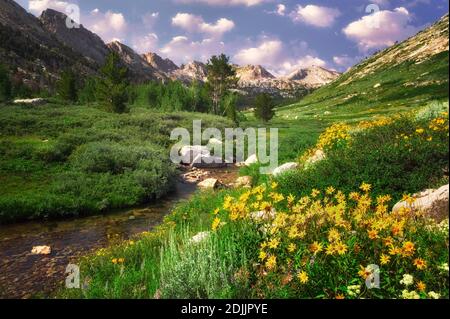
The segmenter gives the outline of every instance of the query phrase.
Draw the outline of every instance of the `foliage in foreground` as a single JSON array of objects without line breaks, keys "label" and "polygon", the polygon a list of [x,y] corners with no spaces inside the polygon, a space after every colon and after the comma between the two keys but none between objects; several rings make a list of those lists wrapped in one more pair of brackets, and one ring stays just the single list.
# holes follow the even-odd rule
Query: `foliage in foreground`
[{"label": "foliage in foreground", "polygon": [[[271,298],[423,298],[448,297],[448,219],[440,224],[408,208],[392,214],[387,206],[392,197],[388,195],[372,198],[370,193],[371,185],[362,183],[359,192],[353,192],[347,195],[331,187],[321,191],[315,190],[308,196],[297,198],[291,194],[287,197],[277,191],[278,184],[272,182],[271,186],[259,186],[237,197],[227,197],[212,223],[213,231],[243,223],[255,225],[253,231],[261,235],[258,260],[253,260],[256,265],[252,271],[255,275],[254,292],[258,297]],[[370,265],[379,265],[380,289],[366,289],[365,280],[374,273]],[[222,222],[229,223],[222,227]]]},{"label": "foliage in foreground", "polygon": [[192,127],[192,119],[202,119],[205,126],[222,128],[232,126],[230,122],[218,117],[194,113],[159,113],[141,109],[133,109],[128,114],[116,114],[81,106],[58,106],[50,105],[32,109],[26,107],[12,106],[3,107],[0,117],[0,179],[2,183],[2,190],[0,194],[0,223],[32,219],[86,215],[140,204],[159,197],[170,191],[176,172],[169,158],[167,149],[172,143],[169,138],[172,129],[179,126]]},{"label": "foliage in foreground", "polygon": [[[441,105],[438,111],[430,111],[433,107],[405,115],[362,122],[355,126],[339,123],[328,128],[320,137],[316,146],[305,153],[300,160],[304,169],[288,173],[278,179],[284,193],[291,193],[295,195],[306,195],[314,188],[322,189],[331,186],[348,193],[354,190],[363,182],[373,184],[374,195],[390,194],[395,200],[399,200],[404,193],[414,193],[441,183],[444,174],[442,170],[448,166],[449,146],[448,113]],[[325,151],[326,159],[309,166],[306,160],[319,149]]]},{"label": "foliage in foreground", "polygon": [[[108,298],[112,297],[149,298],[350,298],[449,298],[448,244],[449,240],[448,219],[440,223],[407,209],[391,214],[390,207],[395,199],[393,195],[384,193],[374,185],[362,183],[354,187],[347,185],[345,192],[331,185],[306,188],[303,194],[290,194],[282,184],[274,182],[261,185],[249,190],[222,191],[215,194],[208,192],[199,194],[189,201],[180,205],[156,231],[143,234],[140,239],[99,251],[96,255],[85,258],[82,263],[82,275],[88,284],[84,290],[60,292],[63,297]],[[379,134],[392,130],[400,137],[394,141],[396,148],[411,140],[415,151],[429,151],[429,143],[438,142],[432,147],[439,152],[445,151],[443,137],[448,137],[442,112],[420,112],[414,119],[360,124],[365,128],[357,134],[329,133],[341,131],[335,127],[327,131],[318,142],[321,146],[341,149],[364,146],[362,142],[355,144],[358,134]],[[368,289],[364,282],[374,273],[371,265],[379,265],[380,289]],[[395,187],[395,179],[386,188],[397,189],[399,193],[419,186],[412,181]],[[207,230],[209,235],[197,244],[192,244],[192,236]],[[439,158],[433,157],[428,164],[440,166]],[[393,157],[392,166],[398,165],[402,157]],[[423,166],[412,166],[410,174],[420,170]],[[358,153],[355,148],[349,155]],[[404,199],[409,201],[410,197],[406,194]]]}]

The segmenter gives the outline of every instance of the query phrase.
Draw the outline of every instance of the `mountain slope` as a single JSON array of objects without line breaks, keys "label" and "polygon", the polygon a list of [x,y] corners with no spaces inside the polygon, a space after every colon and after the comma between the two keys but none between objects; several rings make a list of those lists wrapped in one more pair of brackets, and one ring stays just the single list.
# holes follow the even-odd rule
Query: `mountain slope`
[{"label": "mountain slope", "polygon": [[178,69],[170,73],[169,75],[172,79],[177,80],[188,83],[194,81],[198,81],[205,82],[207,79],[207,68],[205,64],[201,62],[197,61],[194,61],[182,66]]},{"label": "mountain slope", "polygon": [[143,57],[146,61],[149,64],[154,68],[158,70],[167,74],[179,69],[179,68],[174,62],[169,59],[168,58],[164,59],[155,53],[150,52],[148,53],[143,55]]},{"label": "mountain slope", "polygon": [[0,0],[0,61],[9,67],[15,78],[19,78],[30,87],[34,88],[51,87],[58,78],[58,74],[63,70],[70,67],[74,69],[78,74],[83,75],[90,74],[95,72],[95,66],[81,55],[75,52],[70,48],[57,40],[55,36],[44,29],[40,20],[25,10],[15,2],[11,0]]},{"label": "mountain slope", "polygon": [[66,23],[67,15],[51,9],[46,9],[41,15],[40,19],[45,29],[56,37],[61,42],[71,48],[76,52],[85,56],[91,59],[100,65],[104,63],[106,57],[110,52],[108,48],[99,36],[80,25],[79,28],[67,28]]},{"label": "mountain slope", "polygon": [[322,118],[326,120],[350,120],[355,121],[371,117],[377,114],[395,113],[428,103],[434,100],[448,100],[449,79],[448,68],[449,50],[448,46],[449,42],[448,34],[449,22],[448,14],[432,26],[403,42],[386,49],[358,64],[332,83],[317,90],[297,103],[279,109],[278,115],[287,118]]},{"label": "mountain slope", "polygon": [[114,41],[107,44],[108,48],[112,51],[117,53],[120,57],[125,66],[128,68],[131,74],[131,81],[135,83],[140,83],[151,80],[162,80],[166,78],[166,75],[162,72],[156,69],[149,64],[147,62],[141,55],[137,54],[134,50],[118,41]]}]

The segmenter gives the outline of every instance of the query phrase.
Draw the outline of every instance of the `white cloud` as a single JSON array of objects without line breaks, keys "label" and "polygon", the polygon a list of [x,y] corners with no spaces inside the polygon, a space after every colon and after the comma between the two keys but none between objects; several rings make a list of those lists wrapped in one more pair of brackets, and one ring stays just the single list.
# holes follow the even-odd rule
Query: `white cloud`
[{"label": "white cloud", "polygon": [[151,52],[158,52],[159,40],[158,36],[154,33],[150,33],[141,37],[134,37],[131,42],[132,42],[132,46],[135,51],[141,54]]},{"label": "white cloud", "polygon": [[216,21],[214,24],[206,23],[201,16],[185,13],[177,13],[177,15],[172,18],[172,25],[179,27],[189,32],[193,32],[204,33],[209,34],[213,36],[220,36],[227,32],[231,31],[235,26],[234,22],[225,18],[222,18]]},{"label": "white cloud", "polygon": [[32,0],[28,1],[28,10],[32,13],[38,15],[40,15],[44,10],[49,9],[53,9],[61,12],[66,13],[66,9],[69,5],[74,4],[76,4],[76,1],[69,2],[56,0]]},{"label": "white cloud", "polygon": [[189,4],[197,3],[210,5],[213,6],[234,6],[243,5],[249,7],[261,4],[264,3],[271,2],[274,0],[173,0],[178,3]]},{"label": "white cloud", "polygon": [[290,17],[295,22],[300,22],[317,27],[323,28],[327,27],[331,27],[335,22],[336,18],[342,15],[338,9],[320,6],[312,5],[308,5],[304,7],[300,5],[298,5],[295,11],[291,12]]},{"label": "white cloud", "polygon": [[109,42],[114,40],[118,40],[123,42],[126,34],[127,28],[127,23],[125,18],[122,13],[113,12],[109,10],[103,13],[99,9],[95,9],[91,11],[89,15],[83,17],[82,23],[84,23],[87,28],[101,37],[105,42]]},{"label": "white cloud", "polygon": [[276,13],[281,16],[284,16],[286,12],[286,8],[287,9],[285,5],[283,4],[278,4],[277,7]]},{"label": "white cloud", "polygon": [[191,41],[188,37],[184,36],[175,36],[171,41],[161,48],[160,52],[166,57],[170,58],[172,60],[176,63],[180,64],[189,62],[193,60],[205,61],[209,59],[212,55],[216,55],[224,52],[225,43],[213,38],[204,39],[201,41]]},{"label": "white cloud", "polygon": [[241,50],[234,56],[234,60],[238,63],[243,65],[247,64],[260,65],[265,65],[272,66],[282,56],[283,50],[283,43],[278,40],[270,40],[262,42],[258,47],[253,47]]},{"label": "white cloud", "polygon": [[343,29],[343,33],[350,39],[357,43],[360,51],[365,52],[369,51],[371,49],[378,49],[393,45],[397,41],[403,40],[417,32],[418,29],[410,24],[412,17],[408,10],[404,7],[400,7],[393,10],[394,11],[386,10],[376,12],[370,15],[367,15],[358,20],[351,23]]}]

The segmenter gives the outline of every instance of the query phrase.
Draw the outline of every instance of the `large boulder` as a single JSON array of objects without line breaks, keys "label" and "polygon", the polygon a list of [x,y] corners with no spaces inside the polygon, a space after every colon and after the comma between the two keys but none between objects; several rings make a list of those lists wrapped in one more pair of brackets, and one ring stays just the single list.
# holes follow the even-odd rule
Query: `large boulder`
[{"label": "large boulder", "polygon": [[298,168],[298,163],[292,162],[284,164],[283,165],[277,168],[273,171],[273,175],[276,176],[278,176],[288,171],[294,170]]},{"label": "large boulder", "polygon": [[191,164],[198,155],[210,155],[210,152],[208,148],[209,147],[198,145],[191,146],[187,145],[189,146],[183,146],[180,151],[180,154],[182,158],[182,163],[185,164]]},{"label": "large boulder", "polygon": [[421,212],[428,216],[440,221],[449,217],[449,185],[447,184],[436,190],[430,189],[414,195],[412,196],[413,202],[402,201],[396,204],[393,209],[393,212],[397,212],[404,208],[412,209],[417,212]]},{"label": "large boulder", "polygon": [[321,161],[325,159],[326,157],[326,155],[324,151],[320,149],[318,149],[314,154],[314,155],[309,158],[305,161],[305,168],[309,168],[310,167],[316,163]]},{"label": "large boulder", "polygon": [[36,246],[32,248],[31,253],[33,255],[47,255],[51,254],[51,247],[49,246]]},{"label": "large boulder", "polygon": [[214,189],[219,186],[219,181],[216,179],[212,178],[208,178],[198,184],[198,188],[199,187],[203,189]]},{"label": "large boulder", "polygon": [[194,159],[191,165],[192,167],[199,168],[221,168],[226,166],[228,164],[220,157],[201,154],[198,154]]},{"label": "large boulder", "polygon": [[256,154],[252,154],[254,155],[249,156],[245,162],[244,163],[245,166],[250,166],[254,164],[258,163],[258,159]]}]

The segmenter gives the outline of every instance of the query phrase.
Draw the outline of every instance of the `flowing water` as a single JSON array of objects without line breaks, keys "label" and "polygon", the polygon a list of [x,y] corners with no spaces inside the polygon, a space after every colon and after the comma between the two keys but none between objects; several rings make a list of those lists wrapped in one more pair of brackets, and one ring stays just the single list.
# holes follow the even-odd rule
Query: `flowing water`
[{"label": "flowing water", "polygon": [[[130,238],[137,234],[150,230],[161,223],[165,215],[169,214],[176,203],[189,198],[197,188],[195,184],[178,182],[174,191],[166,197],[149,205],[131,210],[124,210],[90,217],[69,219],[58,221],[40,221],[9,225],[0,225],[0,298],[24,298],[43,297],[47,296],[64,281],[66,266],[70,263],[76,263],[78,258],[100,248],[106,247],[118,241]],[[237,175],[236,169],[228,169],[209,170],[211,177],[217,178],[225,183],[233,182]],[[42,245],[51,246],[51,255],[31,255],[32,247]]]}]

